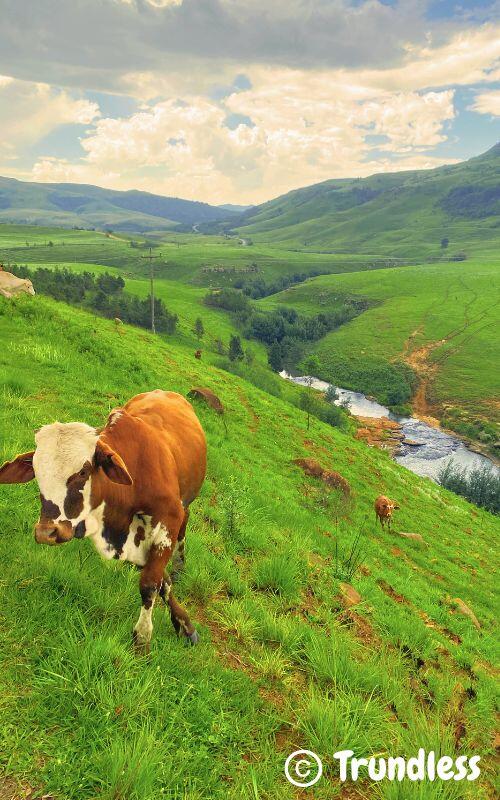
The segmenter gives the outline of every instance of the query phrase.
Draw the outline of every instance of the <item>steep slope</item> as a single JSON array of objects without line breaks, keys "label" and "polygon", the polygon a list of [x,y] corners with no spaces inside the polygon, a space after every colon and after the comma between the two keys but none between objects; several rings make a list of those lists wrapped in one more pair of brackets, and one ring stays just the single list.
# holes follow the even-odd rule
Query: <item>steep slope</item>
[{"label": "steep slope", "polygon": [[[240,216],[238,223],[229,221],[228,225],[236,228],[241,236],[250,236],[259,241],[265,241],[308,249],[374,253],[385,252],[396,256],[449,255],[464,249],[475,252],[499,240],[498,228],[500,217],[500,144],[486,153],[463,163],[430,170],[381,174],[362,179],[328,181],[295,191],[252,209]],[[440,247],[443,239],[450,240],[446,248]]]},{"label": "steep slope", "polygon": [[[102,562],[86,541],[45,549],[34,544],[30,529],[39,504],[35,485],[0,486],[2,597],[0,612],[1,767],[12,797],[16,780],[43,793],[74,800],[90,797],[150,800],[161,795],[206,800],[289,799],[300,796],[283,776],[283,760],[300,746],[315,750],[325,763],[325,776],[313,791],[318,800],[342,797],[395,798],[394,783],[340,785],[332,754],[347,746],[359,756],[415,754],[420,746],[453,756],[480,753],[482,774],[476,783],[454,783],[449,795],[442,783],[404,784],[405,799],[487,798],[492,796],[494,705],[495,604],[492,590],[498,520],[392,463],[387,455],[313,420],[307,431],[303,412],[192,356],[192,350],[126,326],[117,331],[113,323],[40,297],[0,303],[1,354],[0,460],[32,447],[34,429],[47,421],[80,419],[96,425],[133,393],[159,386],[186,393],[193,384],[211,387],[226,405],[227,428],[208,407],[196,406],[209,440],[209,473],[201,498],[191,509],[186,570],[176,590],[200,628],[202,644],[188,651],[156,610],[153,649],[150,659],[134,659],[128,643],[139,605],[136,572],[122,565]],[[308,456],[339,472],[351,485],[350,499],[303,473],[291,460]],[[373,499],[382,491],[397,499],[401,507],[392,535],[374,526]],[[352,583],[361,596],[355,608],[342,595],[341,581]],[[457,610],[457,597],[475,612],[482,630]],[[425,543],[399,536],[397,531],[420,533]]]},{"label": "steep slope", "polygon": [[0,219],[6,222],[108,228],[124,231],[144,231],[171,228],[181,225],[191,228],[194,224],[222,219],[233,213],[230,208],[223,209],[203,203],[161,196],[139,191],[120,192],[101,188],[96,186],[65,183],[44,184],[23,182],[7,178],[0,178]]}]

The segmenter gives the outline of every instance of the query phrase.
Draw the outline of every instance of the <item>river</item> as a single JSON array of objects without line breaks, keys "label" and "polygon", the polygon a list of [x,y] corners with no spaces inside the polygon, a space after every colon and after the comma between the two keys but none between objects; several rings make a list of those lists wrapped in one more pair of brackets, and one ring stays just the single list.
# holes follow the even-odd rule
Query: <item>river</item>
[{"label": "river", "polygon": [[[461,439],[429,425],[414,417],[402,417],[392,414],[389,409],[375,401],[367,398],[364,394],[336,387],[338,395],[337,406],[348,401],[350,413],[355,416],[379,418],[386,417],[397,422],[404,437],[394,457],[397,462],[418,475],[436,480],[441,470],[451,461],[456,466],[468,471],[472,468],[491,467],[498,473],[498,467],[488,458],[469,449]],[[283,371],[280,376],[301,385],[309,385],[309,378],[305,376],[294,377]],[[312,377],[311,387],[325,393],[330,384]]]}]

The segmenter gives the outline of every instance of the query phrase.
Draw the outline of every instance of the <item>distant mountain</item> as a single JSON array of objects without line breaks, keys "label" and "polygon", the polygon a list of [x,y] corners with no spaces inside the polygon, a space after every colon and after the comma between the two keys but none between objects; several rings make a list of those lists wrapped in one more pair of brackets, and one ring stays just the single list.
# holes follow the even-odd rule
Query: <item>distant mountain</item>
[{"label": "distant mountain", "polygon": [[463,163],[427,170],[377,174],[367,178],[331,180],[294,191],[246,211],[238,217],[227,220],[225,228],[256,241],[280,244],[291,249],[306,249],[322,251],[381,253],[410,256],[439,251],[442,241],[447,252],[469,247],[478,248],[493,242],[500,242],[500,143],[484,154]]},{"label": "distant mountain", "polygon": [[99,229],[110,228],[114,230],[142,232],[183,227],[191,229],[193,225],[221,220],[234,213],[229,207],[221,208],[204,203],[162,196],[140,191],[114,191],[90,185],[66,183],[31,183],[0,177],[0,221],[27,224],[91,227]]},{"label": "distant mountain", "polygon": [[243,205],[229,204],[219,205],[219,208],[229,212],[242,213],[251,209],[255,207],[252,205]]}]

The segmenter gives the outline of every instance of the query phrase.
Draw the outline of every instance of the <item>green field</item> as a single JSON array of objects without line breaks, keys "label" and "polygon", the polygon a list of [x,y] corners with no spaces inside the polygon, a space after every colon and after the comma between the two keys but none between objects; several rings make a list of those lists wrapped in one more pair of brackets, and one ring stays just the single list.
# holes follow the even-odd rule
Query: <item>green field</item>
[{"label": "green field", "polygon": [[[308,431],[304,412],[192,356],[191,345],[104,320],[45,298],[24,296],[13,302],[0,298],[0,392],[0,461],[32,447],[34,431],[43,423],[78,419],[98,426],[112,409],[139,391],[160,387],[186,393],[193,384],[211,387],[226,405],[227,429],[208,407],[196,405],[209,442],[208,478],[193,511],[187,538],[187,565],[176,592],[196,621],[202,637],[199,647],[187,649],[156,608],[152,655],[136,659],[130,647],[130,632],[139,608],[136,570],[100,560],[88,542],[72,542],[58,549],[35,545],[31,530],[39,509],[36,485],[0,486],[2,585],[0,613],[0,767],[5,797],[50,795],[58,800],[152,800],[163,796],[176,800],[280,800],[313,796],[319,800],[360,797],[394,800],[485,800],[494,796],[495,599],[493,589],[498,519],[396,465],[387,455],[312,419]],[[481,778],[476,782],[392,783],[340,785],[331,754],[346,747],[360,756],[415,755],[420,746],[449,756],[481,754]],[[324,760],[325,776],[310,795],[295,790],[283,777],[284,758],[300,746],[312,749]],[[312,456],[350,481],[351,500],[301,472],[291,459]],[[375,526],[372,501],[382,491],[401,503],[392,535]],[[361,603],[346,611],[340,598],[340,581],[350,582],[361,595]],[[469,604],[479,620],[480,630],[456,610],[455,597]],[[360,563],[349,564],[349,555],[359,535]],[[421,533],[424,543],[399,537],[398,531]]]},{"label": "green field", "polygon": [[372,307],[325,337],[313,347],[321,365],[321,377],[345,387],[386,398],[378,380],[387,364],[407,363],[416,368],[418,379],[424,381],[428,413],[456,417],[454,424],[464,425],[476,419],[498,422],[498,398],[500,387],[496,366],[500,360],[498,332],[500,321],[499,289],[500,289],[498,260],[408,267],[316,278],[260,301],[258,305],[271,309],[283,304],[310,315],[337,309],[345,297],[362,297],[372,302]]},{"label": "green field", "polygon": [[[308,273],[314,271],[342,273],[386,265],[388,258],[354,254],[332,255],[300,252],[267,245],[254,245],[244,246],[238,238],[197,234],[168,234],[164,232],[151,236],[118,234],[110,236],[99,232],[29,226],[0,225],[0,261],[8,268],[9,264],[51,263],[55,264],[86,263],[117,267],[133,275],[146,275],[149,263],[142,257],[148,255],[147,245],[152,244],[156,273],[162,278],[209,287],[232,284],[236,277],[261,277],[269,281],[285,274]],[[257,266],[257,272],[247,271],[253,265]],[[140,246],[132,247],[131,242]]]}]

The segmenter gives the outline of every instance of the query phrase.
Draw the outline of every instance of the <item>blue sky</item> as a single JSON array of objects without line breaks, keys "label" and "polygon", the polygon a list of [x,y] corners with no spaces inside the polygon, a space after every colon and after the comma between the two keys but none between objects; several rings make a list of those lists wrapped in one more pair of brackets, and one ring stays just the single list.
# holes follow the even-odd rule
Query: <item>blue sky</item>
[{"label": "blue sky", "polygon": [[485,151],[499,140],[500,107],[500,2],[433,0],[191,0],[88,0],[75,4],[59,0],[0,0],[2,27],[0,31],[0,174],[27,180],[87,182],[119,189],[135,188],[215,203],[258,203],[295,188],[330,178],[359,176],[399,169],[422,169],[463,160]]}]

